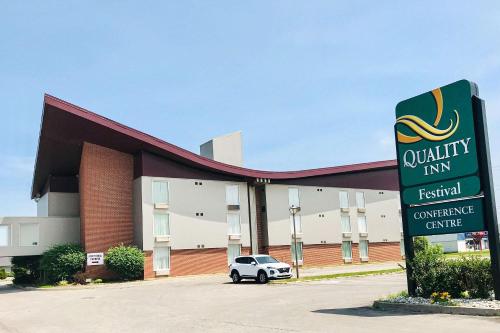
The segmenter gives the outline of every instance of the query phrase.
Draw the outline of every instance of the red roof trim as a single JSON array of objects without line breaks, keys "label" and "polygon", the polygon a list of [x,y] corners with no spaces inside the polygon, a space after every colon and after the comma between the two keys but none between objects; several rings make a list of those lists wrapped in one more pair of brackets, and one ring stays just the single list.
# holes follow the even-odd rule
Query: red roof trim
[{"label": "red roof trim", "polygon": [[389,160],[374,162],[306,170],[277,172],[256,170],[229,165],[206,158],[137,130],[62,100],[47,94],[44,97],[44,103],[111,129],[115,131],[142,141],[155,147],[207,168],[217,171],[246,177],[257,178],[282,179],[302,178],[316,176],[363,171],[382,168],[397,167],[397,160]]}]

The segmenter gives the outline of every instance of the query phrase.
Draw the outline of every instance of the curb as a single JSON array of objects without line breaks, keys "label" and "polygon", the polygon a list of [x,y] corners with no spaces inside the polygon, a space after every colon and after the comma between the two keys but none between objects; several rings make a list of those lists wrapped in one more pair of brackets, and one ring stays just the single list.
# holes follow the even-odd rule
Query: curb
[{"label": "curb", "polygon": [[385,301],[375,301],[373,304],[373,308],[380,310],[399,311],[413,312],[426,313],[432,313],[453,314],[460,315],[483,316],[500,316],[500,309],[466,307],[454,306],[431,305],[429,304],[416,304],[394,303],[389,302]]}]

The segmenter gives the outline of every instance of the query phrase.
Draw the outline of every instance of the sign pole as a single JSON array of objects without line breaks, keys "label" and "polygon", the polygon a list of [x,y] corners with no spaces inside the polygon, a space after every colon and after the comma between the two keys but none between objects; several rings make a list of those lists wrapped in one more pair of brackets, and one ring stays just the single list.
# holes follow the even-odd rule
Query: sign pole
[{"label": "sign pole", "polygon": [[476,136],[478,151],[480,174],[482,186],[484,194],[485,216],[487,229],[493,279],[493,284],[496,300],[500,300],[500,242],[494,190],[490,156],[485,107],[483,100],[473,95],[472,99],[476,128]]},{"label": "sign pole", "polygon": [[[403,232],[403,239],[405,255],[406,268],[406,272],[408,291],[409,296],[416,296],[416,284],[413,278],[413,273],[412,264],[414,257],[414,248],[413,237],[409,235],[406,206],[403,199],[403,195],[400,195],[400,201],[401,213]],[[400,168],[398,168],[398,172],[399,186],[402,186],[401,173]],[[397,128],[395,124],[394,128],[395,134],[395,138],[397,135]],[[397,154],[399,156],[399,148],[396,144]]]}]

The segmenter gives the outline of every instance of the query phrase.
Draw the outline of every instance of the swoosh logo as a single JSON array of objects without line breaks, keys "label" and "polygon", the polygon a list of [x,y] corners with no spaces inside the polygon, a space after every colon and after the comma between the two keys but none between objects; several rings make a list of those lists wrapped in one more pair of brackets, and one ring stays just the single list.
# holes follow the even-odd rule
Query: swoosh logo
[{"label": "swoosh logo", "polygon": [[452,136],[458,128],[460,122],[459,113],[454,109],[455,121],[451,118],[449,126],[445,129],[439,129],[437,126],[441,121],[443,110],[443,101],[442,94],[440,89],[436,89],[431,92],[436,102],[437,110],[436,117],[432,125],[418,117],[413,115],[405,115],[398,118],[395,123],[405,125],[417,135],[412,136],[404,134],[398,131],[397,134],[397,140],[401,143],[414,143],[422,140],[423,139],[430,141],[442,141]]}]

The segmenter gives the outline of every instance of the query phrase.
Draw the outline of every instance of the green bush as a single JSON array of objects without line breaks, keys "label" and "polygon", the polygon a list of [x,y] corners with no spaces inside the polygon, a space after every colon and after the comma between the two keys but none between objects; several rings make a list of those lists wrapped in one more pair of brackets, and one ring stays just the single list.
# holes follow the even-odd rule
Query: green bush
[{"label": "green bush", "polygon": [[120,279],[127,280],[137,279],[143,276],[144,262],[144,257],[143,252],[136,247],[120,245],[119,246],[113,247],[109,249],[104,259],[106,267],[118,275]]},{"label": "green bush", "polygon": [[440,246],[429,245],[421,251],[415,253],[415,257],[411,264],[413,271],[413,277],[416,283],[418,296],[429,297],[435,292],[448,292],[452,297],[457,298],[467,292],[471,298],[487,298],[493,289],[493,282],[490,263],[489,259],[476,256],[461,256],[456,259],[446,259]]},{"label": "green bush", "polygon": [[44,272],[47,282],[54,283],[59,281],[72,279],[74,274],[83,270],[84,265],[86,258],[86,256],[79,245],[75,244],[62,244],[60,245],[56,245],[51,248],[42,254],[40,269]]},{"label": "green bush", "polygon": [[39,282],[40,276],[40,256],[18,256],[12,258],[12,265],[11,269],[14,277],[13,284],[34,284]]},{"label": "green bush", "polygon": [[5,270],[6,269],[0,268],[0,280],[3,280],[7,278],[7,274]]},{"label": "green bush", "polygon": [[417,236],[416,238],[415,236],[413,240],[414,244],[414,251],[415,253],[422,252],[428,249],[430,245],[430,244],[427,238],[423,236]]}]

